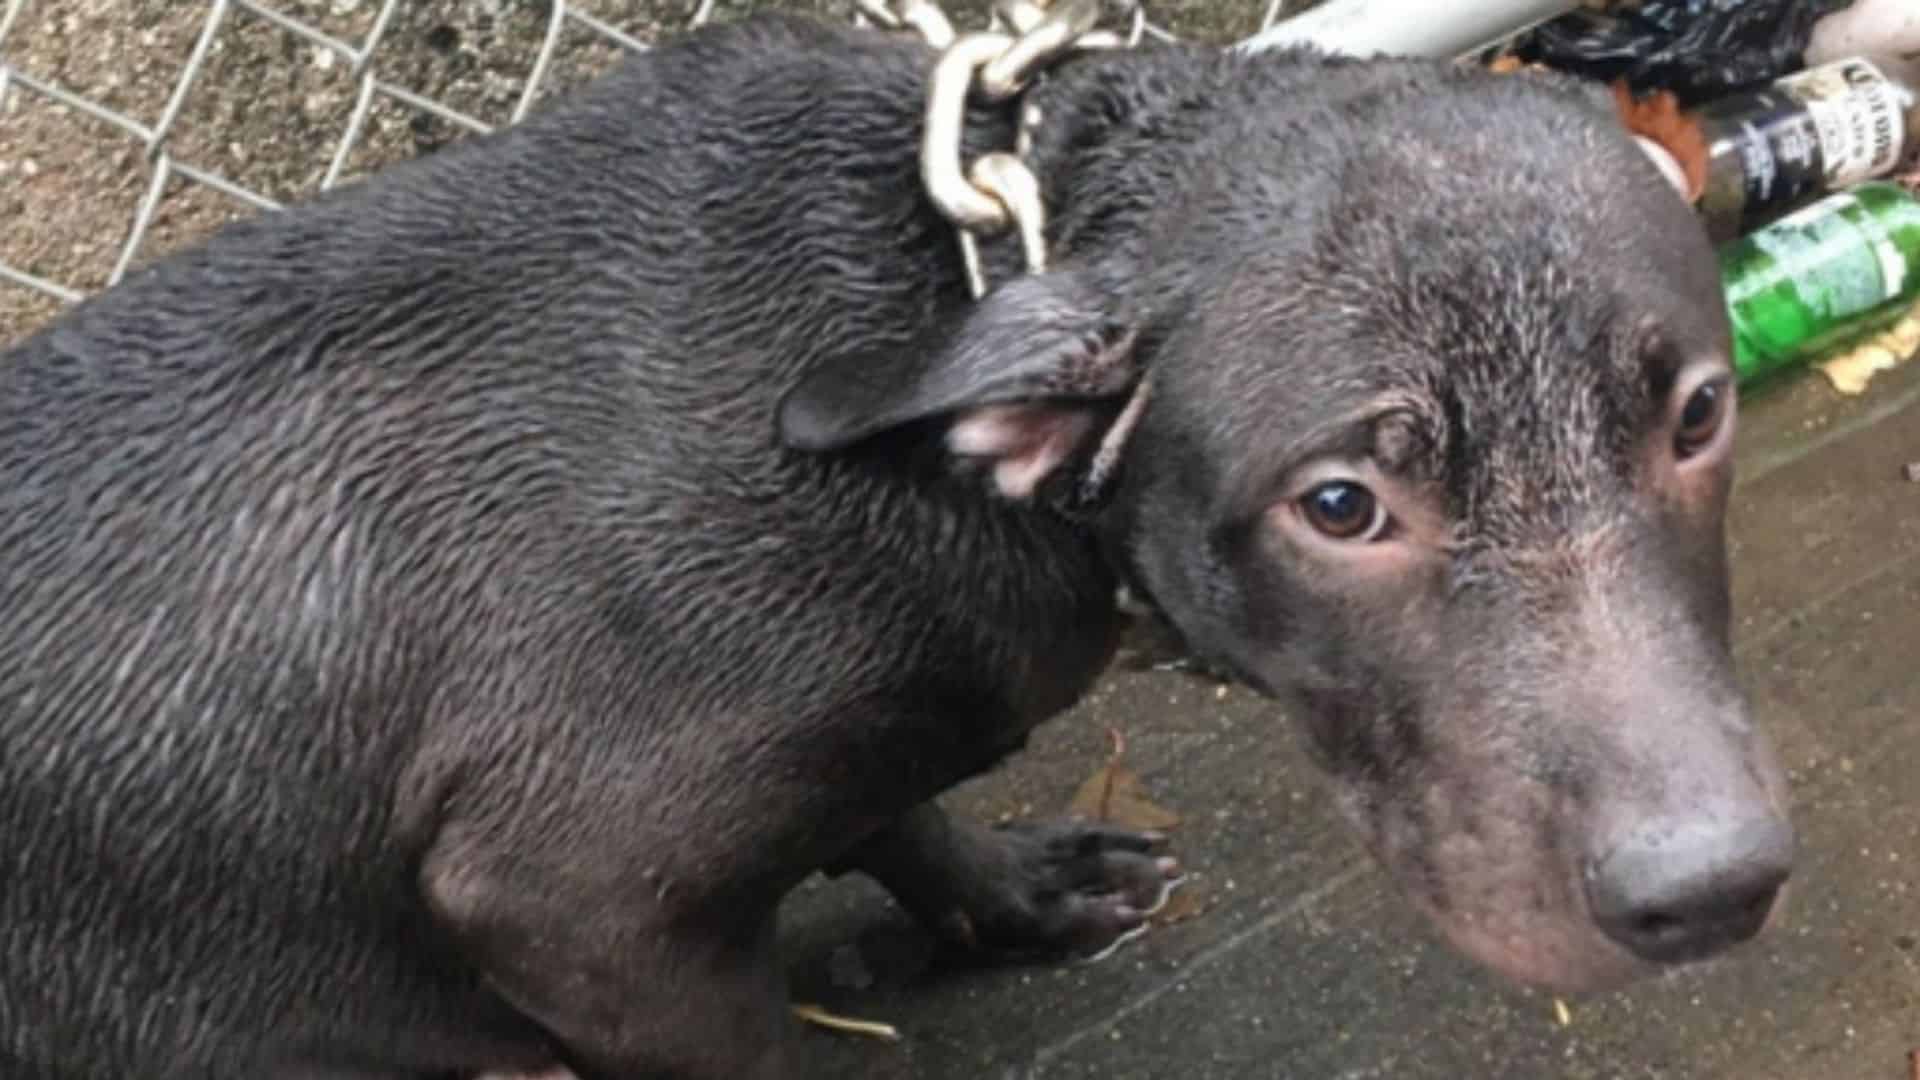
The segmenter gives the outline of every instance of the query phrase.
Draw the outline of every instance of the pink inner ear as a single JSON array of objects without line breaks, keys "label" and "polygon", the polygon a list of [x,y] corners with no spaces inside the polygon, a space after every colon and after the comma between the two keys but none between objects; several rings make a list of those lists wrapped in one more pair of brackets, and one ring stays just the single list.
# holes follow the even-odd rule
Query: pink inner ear
[{"label": "pink inner ear", "polygon": [[949,448],[960,456],[994,459],[994,484],[1004,496],[1020,499],[1029,498],[1042,480],[1067,459],[1092,428],[1092,419],[1084,412],[1043,404],[1026,404],[987,406],[962,416],[946,436]]}]

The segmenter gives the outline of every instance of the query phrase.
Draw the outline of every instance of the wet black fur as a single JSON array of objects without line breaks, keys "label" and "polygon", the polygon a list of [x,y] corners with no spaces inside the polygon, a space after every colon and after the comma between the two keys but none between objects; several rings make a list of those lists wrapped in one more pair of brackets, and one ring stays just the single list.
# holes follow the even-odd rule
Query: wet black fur
[{"label": "wet black fur", "polygon": [[[1423,457],[1479,542],[1548,534],[1587,511],[1579,500],[1517,507],[1495,466],[1551,501],[1568,469],[1616,484],[1618,446],[1650,426],[1654,394],[1616,335],[1635,305],[1613,272],[1594,296],[1563,277],[1625,259],[1688,280],[1697,253],[1592,251],[1590,222],[1640,214],[1659,180],[1610,134],[1598,94],[1404,64],[1361,65],[1167,47],[1073,63],[1034,93],[1047,115],[1034,156],[1051,198],[1059,271],[976,310],[965,294],[952,232],[921,195],[914,149],[929,54],[905,41],[771,17],[691,34],[521,125],[224,232],[82,305],[0,359],[0,1076],[77,1079],[409,1074],[566,1061],[585,1077],[773,1075],[785,1024],[769,917],[784,891],[899,816],[1018,747],[1028,727],[1075,701],[1109,656],[1121,575],[1150,594],[1194,645],[1263,687],[1331,675],[1395,630],[1328,619],[1283,569],[1245,570],[1249,522],[1284,461],[1381,387],[1432,386]],[[915,413],[867,439],[834,440],[834,402],[883,401],[958,354],[986,366],[1020,357],[975,345],[1024,317],[1064,356],[1138,334],[1119,382],[1015,379],[997,391],[1111,414],[1139,369],[1155,372],[1156,391],[1114,503],[1093,527],[996,496],[941,448],[945,416]],[[1409,747],[1366,727],[1319,736],[1354,768],[1388,769]],[[1417,304],[1430,286],[1473,295],[1445,340],[1378,304]],[[1697,617],[1721,620],[1716,532],[1682,544],[1705,570]],[[1421,140],[1482,149],[1458,178],[1420,170]],[[811,403],[831,453],[782,447],[779,424]],[[971,127],[979,148],[1009,143],[1008,117],[981,111]],[[1512,376],[1514,355],[1580,356],[1538,379]],[[1539,423],[1576,400],[1591,424]],[[1517,192],[1485,190],[1487,153]],[[1433,675],[1418,666],[1391,671],[1391,689]]]}]

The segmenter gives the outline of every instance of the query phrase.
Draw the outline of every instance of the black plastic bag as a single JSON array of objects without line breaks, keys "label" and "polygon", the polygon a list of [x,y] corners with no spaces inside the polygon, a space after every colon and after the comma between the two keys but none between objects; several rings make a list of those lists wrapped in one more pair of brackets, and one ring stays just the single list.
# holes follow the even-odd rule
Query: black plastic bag
[{"label": "black plastic bag", "polygon": [[1624,78],[1635,92],[1671,90],[1685,107],[1772,80],[1800,68],[1813,25],[1825,16],[1849,6],[1852,0],[1645,0],[1636,4],[1629,0],[1600,11],[1580,10],[1547,22],[1518,38],[1511,52],[1521,60],[1609,82]]}]

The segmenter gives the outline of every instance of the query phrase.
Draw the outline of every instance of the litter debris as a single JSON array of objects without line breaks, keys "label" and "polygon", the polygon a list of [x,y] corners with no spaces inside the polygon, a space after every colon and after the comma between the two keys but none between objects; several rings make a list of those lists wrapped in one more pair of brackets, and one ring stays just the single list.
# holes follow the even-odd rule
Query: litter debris
[{"label": "litter debris", "polygon": [[1895,367],[1899,359],[1894,353],[1877,344],[1867,343],[1850,349],[1831,359],[1823,361],[1818,365],[1836,392],[1849,396],[1856,396],[1864,392],[1875,374]]},{"label": "litter debris", "polygon": [[792,1014],[803,1022],[831,1030],[864,1036],[890,1042],[900,1042],[900,1034],[892,1024],[844,1017],[833,1014],[818,1005],[797,1003],[790,1006]]},{"label": "litter debris", "polygon": [[1560,1027],[1569,1027],[1572,1021],[1572,1016],[1570,1008],[1565,1001],[1555,996],[1553,1000],[1554,1016]]},{"label": "litter debris", "polygon": [[1139,777],[1122,763],[1125,750],[1125,737],[1115,728],[1109,731],[1112,749],[1106,762],[1080,786],[1069,805],[1069,813],[1089,820],[1109,823],[1140,831],[1158,831],[1176,827],[1182,821],[1179,815],[1150,801]]},{"label": "litter debris", "polygon": [[1624,79],[1635,92],[1667,90],[1687,107],[1770,81],[1802,66],[1804,52],[1818,22],[1848,6],[1848,0],[1646,0],[1587,6],[1543,24],[1520,36],[1510,49],[1517,58],[1607,82]]},{"label": "litter debris", "polygon": [[1920,462],[1907,463],[1903,468],[1903,474],[1907,482],[1911,483],[1920,484]]},{"label": "litter debris", "polygon": [[1914,152],[1920,137],[1920,62],[1857,55],[1787,75],[1766,86],[1710,101],[1675,122],[1696,129],[1706,148],[1706,182],[1698,205],[1711,237],[1718,243],[1763,226],[1821,195],[1893,174]]},{"label": "litter debris", "polygon": [[1916,298],[1912,307],[1889,328],[1858,342],[1836,355],[1821,361],[1817,364],[1838,392],[1849,395],[1862,393],[1873,376],[1881,371],[1890,369],[1920,353],[1920,298]]},{"label": "litter debris", "polygon": [[[1830,196],[1721,248],[1720,262],[1733,329],[1736,374],[1748,383],[1897,323],[1920,291],[1920,200],[1895,183],[1874,180]],[[1857,362],[1869,366],[1881,362],[1877,357]]]},{"label": "litter debris", "polygon": [[[1540,65],[1611,77],[1620,120],[1697,210],[1710,239],[1719,246],[1740,382],[1749,383],[1792,365],[1814,362],[1840,394],[1860,395],[1876,375],[1920,352],[1920,200],[1901,192],[1920,181],[1920,5],[1859,4],[1855,21],[1824,33],[1821,63],[1798,70],[1798,55],[1819,23],[1804,16],[1834,14],[1848,4],[1811,4],[1793,14],[1773,2],[1730,4],[1652,0],[1642,4],[1603,4],[1545,25],[1496,60],[1496,68]],[[1761,84],[1716,97],[1651,60],[1672,44],[1697,38],[1712,23],[1709,45],[1744,50],[1770,41],[1769,70]],[[1673,40],[1629,64],[1628,37],[1652,33],[1650,25]],[[1838,42],[1869,45],[1863,26],[1889,27],[1893,38],[1835,57]],[[1749,56],[1720,71],[1723,83],[1735,84],[1729,70],[1760,71]],[[1578,23],[1586,37],[1569,38]]]}]

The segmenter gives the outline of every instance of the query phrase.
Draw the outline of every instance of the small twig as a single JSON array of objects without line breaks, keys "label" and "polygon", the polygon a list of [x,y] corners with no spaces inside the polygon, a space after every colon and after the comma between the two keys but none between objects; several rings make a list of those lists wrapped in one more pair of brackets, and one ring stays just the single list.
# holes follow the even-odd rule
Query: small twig
[{"label": "small twig", "polygon": [[862,1020],[838,1016],[817,1005],[796,1003],[790,1007],[793,1014],[801,1020],[828,1029],[875,1038],[889,1042],[897,1042],[901,1039],[898,1030],[892,1025],[880,1022]]}]

